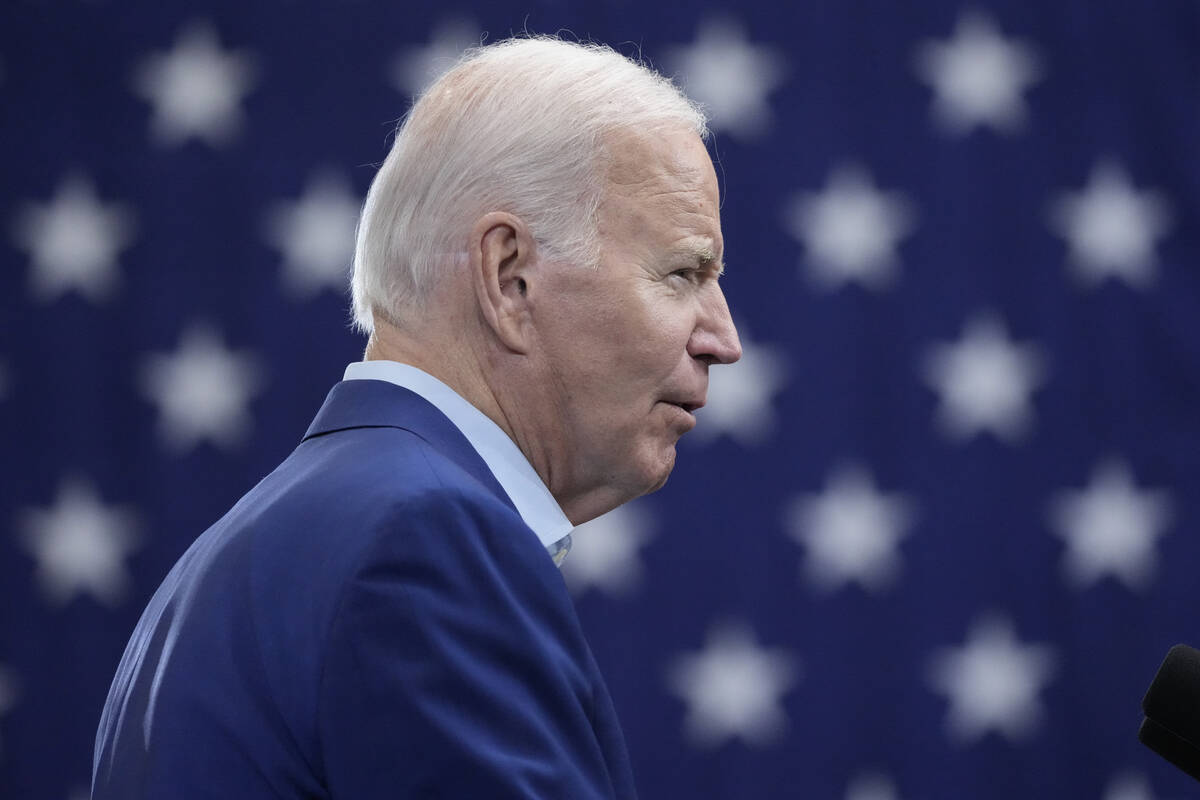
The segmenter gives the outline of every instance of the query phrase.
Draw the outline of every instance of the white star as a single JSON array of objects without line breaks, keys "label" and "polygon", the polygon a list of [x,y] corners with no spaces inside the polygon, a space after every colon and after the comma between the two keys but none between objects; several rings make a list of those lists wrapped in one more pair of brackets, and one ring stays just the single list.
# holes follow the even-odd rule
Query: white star
[{"label": "white star", "polygon": [[177,451],[185,451],[205,439],[224,447],[234,446],[244,438],[253,422],[247,407],[252,396],[262,389],[263,381],[257,360],[248,353],[236,353],[225,348],[215,333],[205,326],[195,326],[183,335],[178,351],[172,355],[154,355],[146,358],[142,371],[143,392],[160,408],[160,431],[168,445]]},{"label": "white star", "polygon": [[946,434],[954,439],[965,440],[984,430],[990,430],[995,436],[1010,442],[1020,439],[1031,427],[1033,414],[1031,394],[1043,382],[1044,360],[1035,346],[1017,344],[1008,339],[1004,324],[992,314],[980,314],[969,320],[959,343],[932,346],[925,362],[926,379],[940,397],[937,420]]},{"label": "white star", "polygon": [[744,326],[738,326],[743,353],[740,360],[730,365],[720,365],[710,370],[706,405],[697,412],[698,424],[689,435],[690,442],[705,443],[725,434],[747,446],[764,443],[776,427],[776,415],[772,404],[775,397],[786,383],[786,359],[778,347],[753,344]]},{"label": "white star", "polygon": [[69,478],[62,483],[55,505],[48,509],[29,509],[23,514],[22,527],[23,542],[37,562],[37,577],[50,600],[63,606],[77,594],[88,592],[99,601],[111,607],[119,604],[126,594],[130,579],[124,560],[138,545],[136,516],[127,507],[102,505],[92,484],[78,478]]},{"label": "white star", "polygon": [[1103,800],[1155,800],[1149,781],[1142,775],[1127,771],[1114,776],[1105,789]]},{"label": "white star", "polygon": [[1078,194],[1065,193],[1052,205],[1049,217],[1050,227],[1069,242],[1069,262],[1074,266],[1075,275],[1084,286],[1092,287],[1111,277],[1124,280],[1134,288],[1147,288],[1155,280],[1155,242],[1171,228],[1169,207],[1162,193],[1151,190],[1137,192],[1124,171],[1116,162],[1106,161],[1098,164],[1092,171],[1087,187]]},{"label": "white star", "polygon": [[898,800],[898,795],[893,782],[886,776],[875,773],[867,773],[855,777],[847,788],[845,800]]},{"label": "white star", "polygon": [[788,515],[789,534],[807,548],[806,572],[810,581],[821,590],[832,591],[853,580],[867,590],[878,591],[891,584],[902,567],[897,548],[912,520],[911,503],[900,494],[887,494],[877,491],[869,473],[862,466],[850,465],[835,471],[828,480],[826,491],[820,495],[800,497],[793,502]]},{"label": "white star", "polygon": [[580,526],[572,532],[572,546],[568,557],[563,563],[562,570],[569,587],[577,594],[582,594],[594,586],[613,595],[626,595],[638,587],[642,577],[642,569],[637,552],[651,536],[652,521],[648,512],[641,506],[635,503],[625,505]]},{"label": "white star", "polygon": [[685,721],[685,732],[696,745],[713,747],[730,738],[739,737],[748,744],[763,745],[779,737],[787,726],[787,719],[781,704],[781,697],[799,676],[799,667],[783,650],[759,648],[755,643],[753,633],[744,625],[718,624],[710,630],[705,648],[698,654],[679,657],[668,675],[670,689],[685,701],[688,709]]},{"label": "white star", "polygon": [[304,299],[329,286],[341,291],[347,287],[361,200],[353,191],[347,178],[330,172],[321,172],[312,177],[300,201],[277,206],[268,213],[265,227],[268,240],[282,252],[284,260],[284,282],[293,295]]},{"label": "white star", "polygon": [[694,43],[689,46],[672,47],[667,52],[666,62],[669,68],[678,74],[683,87],[690,97],[704,106],[713,130],[727,130],[737,138],[750,139],[762,135],[769,129],[773,116],[766,96],[783,82],[786,61],[774,49],[750,44],[740,26],[730,20],[707,20],[701,25]]},{"label": "white star", "polygon": [[468,48],[480,46],[481,34],[476,23],[468,18],[457,18],[442,21],[433,29],[428,46],[407,48],[394,58],[390,71],[391,81],[398,91],[413,97],[420,95],[431,83],[452,67]]},{"label": "white star", "polygon": [[153,137],[162,145],[177,145],[193,137],[215,146],[230,142],[238,132],[243,120],[240,104],[254,82],[254,70],[251,57],[244,53],[221,50],[214,26],[206,22],[194,22],[182,30],[170,52],[151,55],[142,62],[135,74],[134,90],[155,107],[151,127]]},{"label": "white star", "polygon": [[1003,38],[990,18],[980,12],[968,12],[960,16],[952,39],[945,42],[929,41],[918,47],[915,61],[918,73],[935,91],[933,110],[935,118],[951,134],[964,135],[976,126],[990,125],[1000,132],[1011,133],[1021,130],[1029,117],[1022,93],[1040,79],[1039,63],[1033,48],[1019,40]]},{"label": "white star", "polygon": [[833,170],[823,193],[800,193],[790,203],[785,214],[785,224],[792,235],[804,243],[809,277],[822,289],[831,290],[853,280],[870,289],[886,289],[894,280],[898,261],[896,250],[900,241],[915,229],[915,215],[913,205],[900,192],[884,192],[876,189],[870,176],[861,166],[849,165]]},{"label": "white star", "polygon": [[1166,492],[1161,490],[1139,490],[1135,487],[1128,465],[1116,460],[1109,460],[1095,468],[1090,487],[1082,491],[1061,491],[1051,503],[1050,520],[1056,531],[1067,543],[1063,564],[1067,576],[1076,587],[1085,588],[1109,573],[1132,590],[1147,589],[1153,577],[1157,561],[1155,545],[1169,519],[1170,504]]},{"label": "white star", "polygon": [[95,303],[109,298],[118,281],[117,256],[132,240],[134,231],[133,214],[126,208],[117,204],[105,205],[98,200],[90,179],[74,174],[61,182],[52,201],[45,205],[27,203],[17,216],[14,228],[16,245],[29,253],[31,263],[30,288],[35,299],[48,303],[73,288]]},{"label": "white star", "polygon": [[990,618],[977,623],[972,628],[966,644],[960,648],[945,648],[931,660],[930,681],[933,688],[948,697],[950,704],[946,722],[950,737],[962,744],[978,739],[991,729],[1013,740],[1029,736],[1036,730],[1043,714],[1037,694],[1049,681],[1054,670],[1054,657],[1051,648],[1041,645],[1022,645],[1016,640],[1010,622],[1000,618]]}]

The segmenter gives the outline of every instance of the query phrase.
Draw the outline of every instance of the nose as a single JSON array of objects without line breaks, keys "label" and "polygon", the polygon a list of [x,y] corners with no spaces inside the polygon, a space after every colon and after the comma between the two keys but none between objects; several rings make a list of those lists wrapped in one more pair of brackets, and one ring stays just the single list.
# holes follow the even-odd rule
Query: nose
[{"label": "nose", "polygon": [[688,343],[687,352],[693,357],[709,363],[732,364],[741,358],[742,350],[736,328],[733,322],[726,299],[718,284],[714,281],[710,284],[711,290],[702,296],[700,312]]}]

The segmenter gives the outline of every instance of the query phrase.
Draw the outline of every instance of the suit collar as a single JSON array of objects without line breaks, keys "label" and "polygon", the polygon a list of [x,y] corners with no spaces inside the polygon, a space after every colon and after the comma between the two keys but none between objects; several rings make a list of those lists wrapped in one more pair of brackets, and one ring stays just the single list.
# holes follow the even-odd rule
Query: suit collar
[{"label": "suit collar", "polygon": [[561,550],[556,545],[570,546],[567,538],[573,527],[538,473],[510,436],[496,423],[452,388],[432,375],[414,366],[387,360],[370,360],[350,364],[345,371],[345,380],[377,380],[386,381],[416,393],[435,407],[462,433],[476,453],[482,458],[521,516],[544,544],[553,551]]},{"label": "suit collar", "polygon": [[572,525],[522,453],[499,427],[444,384],[416,368],[391,362],[358,362],[347,368],[346,380],[334,387],[305,435],[304,440],[338,431],[357,428],[394,427],[416,434],[447,455],[515,509],[559,564],[571,546]]},{"label": "suit collar", "polygon": [[433,405],[416,393],[388,382],[373,380],[348,380],[334,386],[303,437],[303,441],[344,430],[388,427],[406,430],[418,436],[449,457],[509,505],[515,507],[486,464],[459,430]]}]

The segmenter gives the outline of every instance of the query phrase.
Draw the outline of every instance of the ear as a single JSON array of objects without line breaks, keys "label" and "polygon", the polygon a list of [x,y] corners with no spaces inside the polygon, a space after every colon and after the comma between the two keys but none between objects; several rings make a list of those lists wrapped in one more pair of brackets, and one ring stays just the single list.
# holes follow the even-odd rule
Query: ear
[{"label": "ear", "polygon": [[512,352],[523,354],[529,350],[532,321],[530,313],[530,295],[537,259],[535,242],[528,228],[520,218],[505,212],[489,212],[476,221],[471,231],[470,264],[475,293],[481,316],[503,344]]}]

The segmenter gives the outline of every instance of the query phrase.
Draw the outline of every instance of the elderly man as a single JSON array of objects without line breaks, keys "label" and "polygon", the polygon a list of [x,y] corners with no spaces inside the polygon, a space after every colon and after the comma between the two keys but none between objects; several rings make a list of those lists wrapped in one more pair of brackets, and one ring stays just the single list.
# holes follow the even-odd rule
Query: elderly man
[{"label": "elderly man", "polygon": [[717,180],[704,146],[704,117],[669,82],[605,48],[526,38],[477,49],[431,87],[414,107],[368,194],[359,230],[353,284],[356,321],[371,334],[364,361],[350,365],[292,455],[194,543],[155,594],[126,649],[100,722],[94,763],[93,798],[633,798],[628,758],[613,709],[555,565],[568,551],[571,528],[664,484],[674,464],[676,445],[705,401],[708,367],[737,360],[740,348],[718,280],[722,269]]}]

